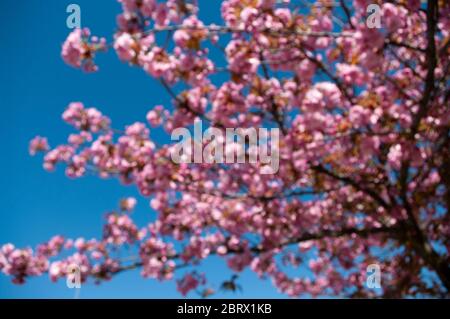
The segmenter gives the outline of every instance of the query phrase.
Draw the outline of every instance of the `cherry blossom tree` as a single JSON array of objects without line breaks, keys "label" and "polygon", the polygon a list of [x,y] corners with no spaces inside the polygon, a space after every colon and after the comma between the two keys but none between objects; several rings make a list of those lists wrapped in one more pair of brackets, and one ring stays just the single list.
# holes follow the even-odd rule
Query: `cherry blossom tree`
[{"label": "cherry blossom tree", "polygon": [[[34,250],[5,244],[0,251],[0,270],[19,284],[34,276],[48,275],[54,281],[65,277],[71,264],[79,265],[82,282],[109,280],[127,270],[140,269],[142,277],[176,281],[179,292],[200,291],[204,297],[214,293],[208,286],[208,274],[197,270],[203,260],[214,255],[221,257],[235,273],[249,268],[262,278],[269,278],[279,291],[289,296],[330,295],[358,297],[450,296],[450,224],[448,210],[450,206],[450,111],[449,104],[450,2],[437,0],[353,1],[228,0],[221,2],[221,20],[213,25],[200,21],[201,2],[184,0],[120,0],[123,11],[117,18],[117,30],[109,40],[91,35],[88,29],[77,29],[70,33],[62,48],[62,59],[71,66],[89,72],[99,71],[94,56],[113,50],[122,62],[139,68],[160,82],[172,99],[171,105],[158,105],[149,111],[146,119],[123,128],[114,128],[109,118],[98,110],[78,102],[71,103],[61,117],[76,130],[65,143],[51,149],[45,137],[37,137],[30,142],[30,153],[44,152],[44,168],[52,172],[61,163],[70,178],[79,178],[88,173],[134,185],[157,214],[156,220],[137,227],[131,213],[137,201],[133,198],[122,199],[119,209],[107,215],[102,238],[96,239],[54,237]],[[278,149],[280,165],[277,174],[261,174],[259,164],[212,163],[175,164],[170,158],[175,145],[154,140],[150,131],[161,125],[168,134],[180,127],[191,129],[196,121],[222,130],[226,128],[277,127],[281,133]],[[367,266],[380,265],[382,289],[367,287]],[[381,28],[370,28],[367,23],[369,4],[379,4]],[[221,285],[235,291],[237,275]],[[119,258],[116,252],[126,246],[131,256]]]}]

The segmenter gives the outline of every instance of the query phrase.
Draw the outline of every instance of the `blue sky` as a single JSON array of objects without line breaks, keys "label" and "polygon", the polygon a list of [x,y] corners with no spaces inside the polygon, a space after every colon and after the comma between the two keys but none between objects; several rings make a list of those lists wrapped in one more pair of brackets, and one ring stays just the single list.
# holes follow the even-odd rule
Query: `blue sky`
[{"label": "blue sky", "polygon": [[[0,245],[9,242],[14,243],[17,247],[34,246],[57,234],[72,238],[81,236],[87,238],[100,237],[104,214],[116,207],[120,198],[137,194],[135,187],[124,187],[116,180],[102,180],[93,176],[71,181],[66,177],[61,167],[52,174],[43,170],[41,157],[29,157],[27,148],[30,139],[36,135],[47,136],[52,146],[63,142],[72,129],[61,120],[61,115],[70,101],[82,101],[87,106],[95,106],[112,119],[115,128],[137,121],[143,121],[148,110],[158,104],[169,104],[169,98],[156,81],[149,77],[141,70],[121,63],[113,51],[99,56],[96,60],[100,67],[100,73],[86,74],[65,65],[60,57],[61,45],[70,30],[66,26],[66,7],[71,3],[80,4],[82,25],[89,27],[94,35],[111,37],[115,29],[115,19],[121,7],[115,0],[29,0],[25,1],[1,0],[0,5],[0,37],[1,41],[0,60],[0,103],[2,114],[0,118],[0,134],[2,141],[0,192]],[[120,275],[112,281],[98,286],[92,283],[83,285],[80,298],[179,298],[174,282],[162,282],[142,279],[137,270]],[[0,298],[72,298],[75,292],[67,288],[64,281],[54,284],[45,276],[29,280],[27,284],[21,286],[13,285],[8,277],[0,273]],[[220,293],[215,297],[273,298],[282,297],[269,281],[262,281],[249,271],[245,271],[240,279],[243,289],[242,294]],[[215,288],[232,275],[222,260],[214,258],[205,262],[200,270],[205,272]],[[140,226],[155,216],[146,199],[140,198],[134,217]],[[208,23],[219,16],[218,1],[200,0],[203,10],[201,14]]]}]

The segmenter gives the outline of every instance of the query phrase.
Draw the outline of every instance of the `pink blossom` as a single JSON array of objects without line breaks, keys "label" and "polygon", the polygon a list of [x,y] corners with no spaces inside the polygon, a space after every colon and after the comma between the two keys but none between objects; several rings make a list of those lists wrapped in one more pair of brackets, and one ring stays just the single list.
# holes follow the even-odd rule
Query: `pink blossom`
[{"label": "pink blossom", "polygon": [[200,46],[200,42],[206,38],[208,34],[204,27],[203,23],[195,16],[190,16],[184,20],[182,24],[183,28],[178,30],[174,33],[173,37],[175,44],[183,48],[199,50]]},{"label": "pink blossom", "polygon": [[132,211],[135,207],[137,203],[137,200],[133,197],[127,197],[129,198],[122,199],[120,202],[120,206],[123,211]]},{"label": "pink blossom", "polygon": [[94,64],[93,59],[97,51],[104,51],[106,48],[106,41],[103,37],[99,39],[95,37],[90,38],[90,31],[87,27],[83,29],[76,29],[70,33],[63,45],[61,54],[63,59],[67,64],[77,68],[81,68],[87,72],[92,72],[97,71],[98,67]]},{"label": "pink blossom", "polygon": [[49,146],[48,143],[47,138],[39,136],[37,136],[31,140],[29,146],[29,151],[30,155],[34,155],[38,152],[47,151],[49,150]]},{"label": "pink blossom", "polygon": [[147,121],[149,122],[152,127],[156,127],[162,124],[163,119],[162,118],[162,114],[164,109],[162,105],[158,105],[154,107],[154,109],[149,111],[146,116]]},{"label": "pink blossom", "polygon": [[43,255],[35,255],[32,249],[28,248],[24,249],[16,249],[12,244],[7,244],[2,246],[0,254],[0,269],[5,274],[13,277],[12,281],[17,284],[23,284],[28,276],[38,276],[44,273],[48,268],[48,259]]},{"label": "pink blossom", "polygon": [[129,33],[123,33],[117,37],[114,44],[114,48],[119,56],[120,59],[125,61],[129,61],[136,57],[136,52],[135,48],[137,47],[137,43],[136,42]]},{"label": "pink blossom", "polygon": [[141,239],[144,233],[141,233],[134,224],[130,217],[124,214],[120,215],[114,213],[110,213],[107,217],[107,224],[105,224],[103,232],[103,240],[107,243],[117,245],[121,245],[125,243],[133,244],[137,240]]},{"label": "pink blossom", "polygon": [[156,0],[143,0],[140,9],[145,16],[150,17],[155,12],[156,8]]},{"label": "pink blossom", "polygon": [[177,280],[177,289],[183,296],[187,295],[189,291],[196,289],[198,287],[199,283],[198,279],[192,274],[188,273],[181,280]]},{"label": "pink blossom", "polygon": [[229,63],[229,69],[237,74],[254,74],[260,64],[259,56],[254,52],[252,47],[246,42],[239,40],[232,40],[226,48],[226,52]]},{"label": "pink blossom", "polygon": [[66,110],[63,114],[63,120],[79,129],[79,130],[88,131],[95,133],[101,130],[107,129],[109,125],[109,119],[101,114],[97,109],[93,108],[85,108],[82,102],[73,102],[69,104]]},{"label": "pink blossom", "polygon": [[365,84],[365,75],[360,67],[356,65],[352,65],[339,63],[336,65],[337,73],[338,75],[343,78],[343,81],[348,84],[363,85]]},{"label": "pink blossom", "polygon": [[162,77],[166,78],[169,82],[173,81],[174,77],[173,72],[176,66],[176,62],[172,57],[167,54],[165,50],[159,47],[154,47],[150,52],[146,53],[141,53],[139,57],[139,63],[143,66],[144,70],[154,77]]},{"label": "pink blossom", "polygon": [[391,166],[398,169],[401,165],[402,155],[403,155],[402,150],[402,146],[401,144],[397,144],[392,146],[391,147],[389,150],[388,157],[388,161]]},{"label": "pink blossom", "polygon": [[383,23],[385,23],[389,31],[395,31],[404,26],[405,12],[405,11],[401,9],[401,8],[390,3],[384,3],[382,9]]}]

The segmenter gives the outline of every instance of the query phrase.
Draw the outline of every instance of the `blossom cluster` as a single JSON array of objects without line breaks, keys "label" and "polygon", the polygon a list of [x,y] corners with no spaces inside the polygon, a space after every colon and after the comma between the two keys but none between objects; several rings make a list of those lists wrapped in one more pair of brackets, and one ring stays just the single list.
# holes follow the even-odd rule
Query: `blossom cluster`
[{"label": "blossom cluster", "polygon": [[80,68],[87,72],[94,72],[98,70],[98,66],[94,62],[94,58],[97,51],[106,51],[106,39],[93,36],[91,37],[90,31],[87,27],[82,29],[75,29],[67,38],[62,47],[62,52],[61,54],[63,59],[67,64],[77,68]]}]

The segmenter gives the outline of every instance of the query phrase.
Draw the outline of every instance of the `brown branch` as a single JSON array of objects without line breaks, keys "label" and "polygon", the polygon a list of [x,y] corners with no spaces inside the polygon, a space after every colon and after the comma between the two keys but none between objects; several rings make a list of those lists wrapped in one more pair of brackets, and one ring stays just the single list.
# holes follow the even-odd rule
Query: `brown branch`
[{"label": "brown branch", "polygon": [[353,103],[354,105],[352,96],[348,93],[344,85],[339,78],[334,75],[324,64],[313,56],[303,48],[299,46],[299,48],[308,60],[312,62],[323,72],[334,82],[341,92],[352,105]]},{"label": "brown branch", "polygon": [[[399,224],[394,226],[386,227],[360,228],[353,227],[336,230],[323,230],[319,232],[313,233],[308,232],[279,244],[273,247],[264,247],[260,245],[253,246],[247,250],[241,249],[228,249],[227,255],[238,254],[244,253],[245,251],[249,251],[255,254],[259,254],[279,249],[291,245],[313,240],[320,240],[328,238],[337,238],[352,235],[354,234],[363,238],[366,238],[371,235],[388,234],[396,238],[398,234],[402,232],[403,227]],[[128,270],[133,270],[144,266],[143,261],[137,261],[129,265],[122,266],[110,275],[116,275]],[[179,269],[191,265],[187,263],[175,265],[175,269]],[[175,260],[180,258],[180,253],[170,257]],[[213,251],[210,255],[217,255]]]},{"label": "brown branch", "polygon": [[405,48],[423,53],[427,52],[425,51],[427,50],[417,47],[413,46],[407,43],[397,42],[391,39],[386,39],[385,42],[385,44],[394,46],[399,47]]},{"label": "brown branch", "polygon": [[341,7],[342,7],[345,14],[348,22],[352,29],[356,29],[355,28],[351,20],[351,14],[349,9],[345,3],[344,0],[340,0]]},{"label": "brown branch", "polygon": [[364,193],[369,196],[377,202],[383,207],[388,210],[391,208],[391,205],[384,200],[379,194],[377,191],[371,189],[361,185],[355,181],[348,177],[342,176],[340,176],[331,171],[327,170],[326,168],[321,165],[317,165],[312,167],[313,170],[326,175],[344,183],[352,186],[356,189],[363,192]]},{"label": "brown branch", "polygon": [[[418,221],[414,213],[414,209],[409,202],[407,194],[408,190],[409,162],[405,159],[401,165],[399,177],[400,194],[403,204],[408,216],[408,221],[411,225],[414,232],[412,235],[407,234],[405,240],[410,241],[414,249],[423,259],[438,275],[448,292],[450,292],[450,268],[446,260],[438,255],[429,242]],[[427,4],[427,40],[426,59],[428,68],[423,96],[419,105],[419,109],[414,118],[408,137],[409,140],[414,140],[420,125],[421,120],[427,113],[429,104],[434,93],[435,85],[435,76],[434,74],[437,64],[435,37],[438,13],[437,0],[429,0]]]},{"label": "brown branch", "polygon": [[[296,244],[307,241],[314,240],[319,240],[327,238],[337,238],[354,234],[364,238],[368,237],[370,235],[382,234],[383,233],[387,234],[394,235],[394,237],[403,230],[403,225],[399,224],[395,226],[388,226],[369,228],[358,228],[354,227],[337,230],[324,230],[320,232],[316,233],[305,233],[298,237],[292,239],[280,245],[279,249],[280,248],[287,245]],[[261,252],[262,250],[260,249],[255,251]]]},{"label": "brown branch", "polygon": [[[252,33],[244,28],[234,28],[227,26],[217,26],[213,25],[200,27],[198,26],[174,25],[164,26],[151,29],[144,31],[145,34],[155,33],[167,31],[186,30],[196,31],[197,30],[204,30],[215,33]],[[266,28],[257,31],[260,33],[264,33],[272,35],[295,35],[313,37],[331,37],[335,38],[340,37],[350,37],[354,36],[354,32],[338,32],[316,31],[310,31],[286,29],[282,29],[276,30],[270,28]]]}]

